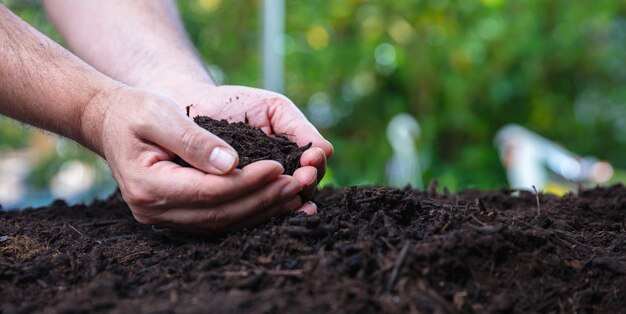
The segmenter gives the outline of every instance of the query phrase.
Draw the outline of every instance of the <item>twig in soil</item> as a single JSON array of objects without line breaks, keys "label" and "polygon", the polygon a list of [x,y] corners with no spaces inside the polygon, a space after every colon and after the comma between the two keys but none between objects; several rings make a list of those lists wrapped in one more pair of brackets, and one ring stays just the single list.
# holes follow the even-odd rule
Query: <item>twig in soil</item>
[{"label": "twig in soil", "polygon": [[585,270],[588,266],[590,266],[593,260],[597,257],[598,253],[596,252],[594,252],[591,257],[584,262],[581,268],[581,270]]},{"label": "twig in soil", "polygon": [[77,233],[82,237],[83,235],[78,229],[71,225],[72,224],[67,223],[66,225],[71,229]]},{"label": "twig in soil", "polygon": [[296,135],[289,133],[277,133],[273,135],[277,136],[281,136],[286,138],[293,137]]},{"label": "twig in soil", "polygon": [[116,241],[128,240],[132,238],[132,235],[128,234],[129,235],[124,235],[114,236],[102,239],[96,240],[97,243],[101,244],[105,242]]},{"label": "twig in soil", "polygon": [[126,220],[116,219],[114,220],[105,220],[88,223],[83,223],[78,225],[78,226],[83,227],[89,226],[94,227],[99,227],[116,224],[124,222],[126,222]]},{"label": "twig in soil", "polygon": [[391,291],[395,284],[402,266],[407,255],[408,249],[410,245],[410,241],[406,240],[399,254],[397,259],[393,270],[388,283],[387,288],[388,291]]},{"label": "twig in soil", "polygon": [[420,289],[422,293],[429,297],[433,301],[441,306],[445,310],[442,312],[451,313],[458,313],[458,311],[445,299],[439,295],[436,291],[429,287],[429,285],[423,281],[419,281],[418,284],[418,289]]},{"label": "twig in soil", "polygon": [[268,269],[267,274],[271,276],[284,276],[299,277],[303,276],[304,273],[302,269],[297,269],[295,270],[269,270]]},{"label": "twig in soil", "polygon": [[261,157],[250,160],[250,163],[256,162],[258,161],[270,159],[271,156],[270,155],[266,155],[266,156]]},{"label": "twig in soil", "polygon": [[470,218],[481,225],[481,226],[485,226],[488,225],[484,222],[480,220],[477,217],[476,218],[474,214],[470,214]]},{"label": "twig in soil", "polygon": [[478,198],[476,198],[475,201],[476,206],[480,209],[480,211],[484,213],[485,211],[486,213],[487,209],[483,202]]},{"label": "twig in soil", "polygon": [[246,277],[252,274],[252,272],[247,270],[242,270],[240,271],[227,271],[222,273],[223,276],[228,277]]},{"label": "twig in soil", "polygon": [[532,187],[535,192],[536,199],[537,205],[537,216],[540,216],[541,214],[540,202],[538,192],[535,186],[533,185]]},{"label": "twig in soil", "polygon": [[382,237],[380,238],[383,243],[387,246],[387,248],[391,249],[395,248],[394,247],[389,241],[386,237]]},{"label": "twig in soil", "polygon": [[186,109],[186,113],[187,117],[190,117],[190,108],[194,106],[194,104],[190,104],[192,105],[189,105],[185,107]]},{"label": "twig in soil", "polygon": [[432,179],[429,183],[427,190],[427,192],[428,194],[433,196],[437,195],[438,183],[438,181],[434,179]]},{"label": "twig in soil", "polygon": [[323,237],[331,234],[335,231],[334,227],[327,225],[319,225],[312,229],[308,228],[304,226],[284,226],[280,228],[280,230],[287,233],[293,237]]},{"label": "twig in soil", "polygon": [[494,233],[500,231],[506,226],[503,224],[496,223],[498,224],[490,225],[476,226],[472,224],[467,224],[469,227],[479,232],[479,233],[488,234]]},{"label": "twig in soil", "polygon": [[48,288],[48,284],[46,284],[43,280],[39,279],[36,282],[43,288],[45,289]]},{"label": "twig in soil", "polygon": [[150,252],[148,251],[139,251],[141,252],[136,252],[128,255],[120,259],[119,261],[123,263],[124,262],[128,261],[130,259],[140,255],[150,254]]},{"label": "twig in soil", "polygon": [[371,202],[379,199],[379,197],[370,197],[368,198],[361,199],[354,201],[354,202],[359,205],[365,203]]}]

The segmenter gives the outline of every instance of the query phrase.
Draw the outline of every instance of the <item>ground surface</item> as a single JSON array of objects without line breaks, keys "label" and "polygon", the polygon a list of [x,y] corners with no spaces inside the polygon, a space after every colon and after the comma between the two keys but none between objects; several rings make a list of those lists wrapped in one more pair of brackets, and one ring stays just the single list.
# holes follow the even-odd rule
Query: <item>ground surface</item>
[{"label": "ground surface", "polygon": [[626,311],[626,189],[620,185],[563,197],[541,196],[539,210],[534,194],[523,192],[513,197],[510,191],[477,192],[469,191],[450,196],[386,188],[327,189],[317,194],[319,214],[313,217],[295,216],[279,219],[255,229],[212,238],[189,236],[136,223],[119,197],[85,206],[67,207],[61,202],[47,208],[0,214],[0,313],[63,312],[86,312],[108,311],[120,313],[145,312],[244,312],[261,313],[284,312],[331,312],[370,313],[407,311],[414,312],[596,312],[617,313]]}]

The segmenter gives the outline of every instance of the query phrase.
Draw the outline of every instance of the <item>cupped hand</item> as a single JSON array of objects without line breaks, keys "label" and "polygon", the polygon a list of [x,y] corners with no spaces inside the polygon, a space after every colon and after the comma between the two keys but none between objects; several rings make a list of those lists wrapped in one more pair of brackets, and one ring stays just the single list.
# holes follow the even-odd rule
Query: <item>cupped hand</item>
[{"label": "cupped hand", "polygon": [[[292,176],[282,175],[283,167],[275,161],[258,161],[240,169],[234,169],[238,159],[236,152],[224,141],[198,126],[186,116],[183,108],[167,97],[125,86],[99,94],[92,99],[85,109],[81,121],[83,136],[87,145],[102,155],[107,161],[122,193],[134,216],[140,223],[160,225],[190,231],[204,233],[229,231],[256,225],[276,216],[299,210],[311,213],[316,211],[315,205],[304,201],[300,195],[305,186]],[[196,168],[182,167],[172,161],[178,155]],[[308,153],[309,164],[319,162],[314,153]]]},{"label": "cupped hand", "polygon": [[[333,146],[317,130],[290,99],[280,94],[265,90],[241,86],[217,86],[207,83],[191,83],[168,89],[172,92],[166,94],[177,101],[179,105],[186,106],[190,105],[189,110],[190,116],[204,115],[219,119],[225,119],[230,122],[243,121],[247,118],[249,125],[262,129],[267,135],[280,134],[286,136],[291,140],[302,146],[312,143],[312,147],[303,153],[300,161],[301,167],[292,175],[304,186],[301,196],[306,200],[311,198],[318,183],[325,174],[326,160],[333,154]],[[315,212],[306,210],[310,214]]]}]

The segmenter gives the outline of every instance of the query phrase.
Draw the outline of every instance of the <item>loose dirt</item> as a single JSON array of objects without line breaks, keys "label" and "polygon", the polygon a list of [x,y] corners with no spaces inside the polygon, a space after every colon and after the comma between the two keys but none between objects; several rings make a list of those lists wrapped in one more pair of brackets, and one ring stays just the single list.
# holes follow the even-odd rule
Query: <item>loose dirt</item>
[{"label": "loose dirt", "polygon": [[155,313],[230,312],[272,313],[277,312],[323,313],[336,312],[383,313],[408,312],[595,312],[618,313],[626,310],[626,189],[619,185],[564,196],[540,195],[540,215],[534,193],[503,190],[486,192],[464,191],[455,196],[379,187],[327,188],[318,193],[319,214],[315,216],[294,215],[278,219],[254,229],[215,237],[198,237],[136,223],[122,200],[118,196],[88,206],[68,206],[59,201],[49,207],[0,214],[0,313],[61,312],[151,312]]},{"label": "loose dirt", "polygon": [[[285,170],[285,174],[293,174],[296,169],[300,166],[300,157],[307,149],[311,147],[310,143],[302,147],[290,141],[285,134],[276,134],[269,136],[259,129],[254,128],[248,125],[247,121],[234,123],[229,123],[225,120],[216,120],[210,117],[204,116],[197,116],[193,119],[197,124],[212,133],[220,137],[235,149],[239,155],[239,163],[237,168],[242,168],[255,161],[271,159],[275,160],[282,164]],[[182,165],[187,166],[190,165],[178,157],[177,162]]]}]

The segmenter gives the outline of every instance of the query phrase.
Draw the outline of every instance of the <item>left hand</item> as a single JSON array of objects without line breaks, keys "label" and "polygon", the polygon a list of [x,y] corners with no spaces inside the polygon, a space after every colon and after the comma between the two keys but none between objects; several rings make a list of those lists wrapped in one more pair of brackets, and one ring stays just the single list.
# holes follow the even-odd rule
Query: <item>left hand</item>
[{"label": "left hand", "polygon": [[[190,117],[201,115],[209,116],[216,119],[225,119],[231,122],[243,121],[247,115],[249,125],[259,128],[269,135],[278,134],[284,134],[301,147],[312,142],[312,147],[304,152],[300,160],[301,167],[292,176],[305,186],[300,195],[305,200],[311,199],[315,191],[315,187],[325,174],[326,161],[333,153],[333,145],[322,137],[315,127],[311,124],[291,100],[280,94],[265,90],[241,86],[216,86],[205,83],[196,84],[188,84],[170,93],[165,93],[182,106],[194,105],[189,109]],[[308,214],[312,214],[314,210],[309,210]]]}]

